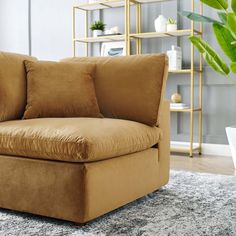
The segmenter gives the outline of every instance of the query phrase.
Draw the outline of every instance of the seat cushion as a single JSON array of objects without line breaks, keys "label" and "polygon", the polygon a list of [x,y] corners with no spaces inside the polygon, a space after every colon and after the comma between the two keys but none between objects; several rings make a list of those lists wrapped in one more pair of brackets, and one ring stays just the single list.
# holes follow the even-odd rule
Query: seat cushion
[{"label": "seat cushion", "polygon": [[32,158],[56,160],[75,162],[87,162],[106,159],[145,150],[158,143],[161,133],[160,128],[152,127],[132,121],[104,118],[41,118],[35,119],[12,121],[8,121],[0,123],[0,154],[29,157]]}]

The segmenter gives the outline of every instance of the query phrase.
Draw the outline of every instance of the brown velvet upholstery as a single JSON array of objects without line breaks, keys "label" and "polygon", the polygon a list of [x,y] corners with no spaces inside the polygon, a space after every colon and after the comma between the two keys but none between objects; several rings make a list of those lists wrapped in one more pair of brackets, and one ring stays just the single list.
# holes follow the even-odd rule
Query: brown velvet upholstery
[{"label": "brown velvet upholstery", "polygon": [[23,61],[27,59],[28,60],[34,60],[36,59],[25,55],[14,54],[12,53],[0,52],[0,121],[12,120],[16,119],[20,119],[23,115],[26,103],[26,76],[24,68],[24,64]]},{"label": "brown velvet upholstery", "polygon": [[[163,101],[168,70],[168,63],[165,55],[148,55],[117,58],[100,58],[68,59],[74,61],[97,63],[98,73],[95,79],[95,86],[98,96],[98,101],[105,116],[123,119],[77,118],[45,118],[0,122],[0,207],[16,210],[83,223],[93,219],[147,194],[159,188],[167,183],[169,178],[169,129],[169,103]],[[15,87],[5,81],[0,89],[1,95],[5,99],[4,91],[16,90],[17,96],[9,96],[12,101],[1,114],[1,118],[20,117],[26,94],[24,73],[21,56],[13,55],[15,66],[13,76],[20,87]],[[0,78],[2,79],[2,66],[10,65],[0,58]],[[23,96],[18,111],[16,107],[16,97]],[[0,104],[8,104],[3,99]],[[158,118],[158,127],[154,126]],[[11,75],[10,68],[7,72]],[[8,61],[8,56],[4,56]],[[9,113],[5,112],[9,108]]]},{"label": "brown velvet upholstery", "polygon": [[159,127],[163,130],[163,136],[158,148],[154,148],[112,159],[88,163],[72,163],[52,161],[6,156],[0,156],[0,207],[38,214],[41,215],[83,223],[93,219],[147,194],[159,188],[167,183],[169,178],[169,105],[167,102],[163,109]]},{"label": "brown velvet upholstery", "polygon": [[95,64],[87,63],[78,63],[56,62],[38,61],[34,62],[30,61],[25,61],[25,63],[27,74],[27,106],[24,115],[25,120],[26,119],[48,117],[101,117],[95,92],[93,79],[96,67]]},{"label": "brown velvet upholstery", "polygon": [[65,59],[62,61],[83,62],[89,62],[97,64],[95,83],[96,92],[101,113],[106,117],[132,120],[153,126],[156,125],[158,116],[159,106],[162,97],[165,90],[165,85],[167,77],[168,62],[165,54],[151,54],[147,55],[134,56],[120,57],[86,57]]},{"label": "brown velvet upholstery", "polygon": [[136,122],[132,121],[106,118],[102,119],[98,118],[42,118],[38,119],[32,119],[19,121],[9,121],[0,123],[0,153],[3,154],[45,159],[78,162],[103,160],[147,149],[158,143],[161,133],[160,128],[152,127]]}]

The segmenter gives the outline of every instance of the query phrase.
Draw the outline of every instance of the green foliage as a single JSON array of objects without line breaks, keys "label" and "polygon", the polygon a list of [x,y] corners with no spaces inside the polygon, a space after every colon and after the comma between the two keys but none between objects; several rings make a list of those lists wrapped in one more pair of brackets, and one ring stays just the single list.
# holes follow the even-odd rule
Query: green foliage
[{"label": "green foliage", "polygon": [[231,65],[231,69],[236,75],[236,62],[232,62]]},{"label": "green foliage", "polygon": [[227,14],[224,12],[218,12],[218,16],[220,19],[222,23],[222,24],[226,25],[227,23]]},{"label": "green foliage", "polygon": [[236,39],[236,14],[231,12],[229,13],[227,13],[227,20],[228,26],[231,32]]},{"label": "green foliage", "polygon": [[221,47],[224,53],[229,57],[231,61],[236,61],[236,45],[232,45],[232,43],[234,40],[234,39],[230,31],[226,27],[216,23],[214,23],[213,26],[214,32],[216,36],[218,43]]},{"label": "green foliage", "polygon": [[213,8],[220,10],[227,10],[228,8],[228,4],[227,0],[202,0],[200,1],[207,5]]},{"label": "green foliage", "polygon": [[202,15],[195,13],[194,13],[187,11],[182,11],[178,13],[180,14],[179,15],[189,18],[191,20],[198,22],[208,23],[212,23],[216,22],[221,23],[216,20]]},{"label": "green foliage", "polygon": [[230,67],[221,57],[207,42],[202,40],[200,37],[192,36],[189,38],[195,47],[202,53],[205,60],[215,71],[225,76],[229,76],[230,72],[236,73],[236,0],[231,0],[231,6],[234,12],[228,10],[229,5],[227,0],[199,0],[203,3],[213,8],[221,11],[217,12],[220,21],[204,16],[190,12],[185,12],[187,11],[180,12],[181,15],[193,21],[211,24],[216,38],[219,45],[223,52],[230,60]]},{"label": "green foliage", "polygon": [[228,75],[230,71],[227,65],[223,60],[212,47],[208,46],[210,45],[204,41],[200,38],[195,36],[188,37],[195,46],[202,54],[207,63],[217,72],[223,75]]},{"label": "green foliage", "polygon": [[172,18],[168,18],[167,23],[168,24],[176,24],[177,23],[175,19]]},{"label": "green foliage", "polygon": [[231,3],[232,10],[236,13],[236,0],[232,0]]},{"label": "green foliage", "polygon": [[97,30],[99,30],[104,31],[105,29],[106,24],[105,24],[101,21],[96,21],[92,24],[91,24],[90,28],[92,31]]}]

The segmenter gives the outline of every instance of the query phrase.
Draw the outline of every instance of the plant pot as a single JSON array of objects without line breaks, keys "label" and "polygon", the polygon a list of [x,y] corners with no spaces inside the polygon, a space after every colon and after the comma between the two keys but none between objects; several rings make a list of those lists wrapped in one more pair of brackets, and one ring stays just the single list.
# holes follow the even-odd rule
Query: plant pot
[{"label": "plant pot", "polygon": [[177,24],[167,24],[167,32],[176,31],[177,29]]},{"label": "plant pot", "polygon": [[226,131],[230,147],[230,148],[232,155],[234,166],[235,170],[236,168],[236,126],[231,126],[233,127],[226,127]]},{"label": "plant pot", "polygon": [[98,36],[103,34],[103,31],[101,30],[93,30],[93,37],[98,37]]}]

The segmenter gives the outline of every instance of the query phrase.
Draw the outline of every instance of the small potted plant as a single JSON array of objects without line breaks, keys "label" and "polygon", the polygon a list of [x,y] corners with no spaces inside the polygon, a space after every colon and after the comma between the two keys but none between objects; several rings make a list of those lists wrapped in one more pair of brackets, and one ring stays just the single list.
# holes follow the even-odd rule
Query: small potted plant
[{"label": "small potted plant", "polygon": [[167,32],[176,31],[177,29],[177,25],[176,20],[172,18],[168,18],[167,23]]},{"label": "small potted plant", "polygon": [[98,36],[103,34],[103,32],[105,29],[105,24],[101,21],[96,21],[91,25],[90,29],[93,31],[93,37],[98,37]]}]

